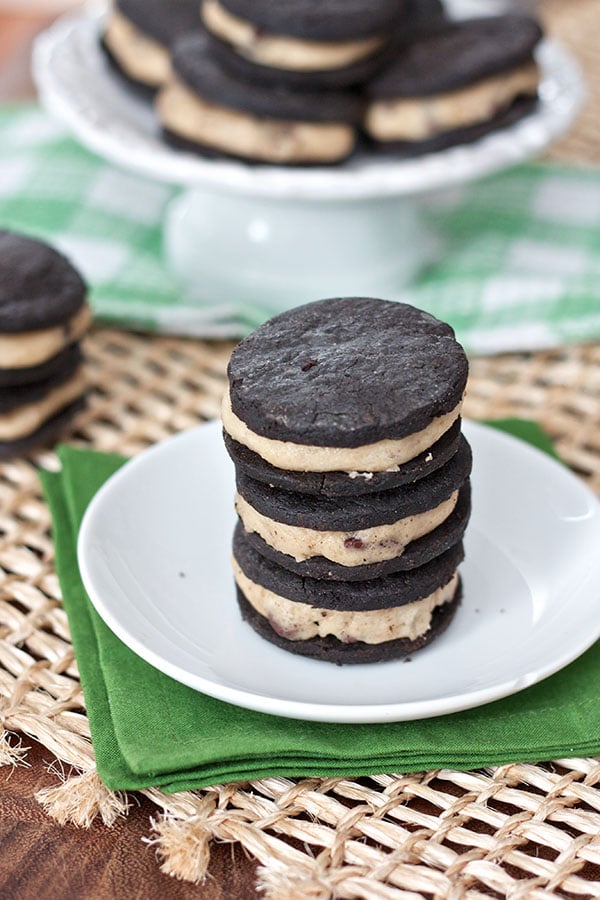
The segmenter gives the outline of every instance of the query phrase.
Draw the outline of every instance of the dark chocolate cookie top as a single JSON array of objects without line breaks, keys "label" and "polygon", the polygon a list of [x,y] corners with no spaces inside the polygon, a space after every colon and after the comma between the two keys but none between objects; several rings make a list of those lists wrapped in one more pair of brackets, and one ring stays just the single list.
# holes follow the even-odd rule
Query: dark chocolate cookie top
[{"label": "dark chocolate cookie top", "polygon": [[172,53],[172,62],[175,72],[191,89],[212,102],[267,118],[297,121],[359,123],[363,110],[363,102],[357,93],[349,91],[307,91],[291,90],[283,86],[273,87],[238,78],[227,71],[211,55],[210,42],[204,31],[184,37],[175,43]]},{"label": "dark chocolate cookie top", "polygon": [[368,298],[340,298],[324,300],[293,309],[268,321],[237,346],[228,366],[232,411],[255,432],[267,438],[317,446],[356,447],[386,438],[398,439],[426,428],[434,418],[454,410],[464,393],[468,370],[468,361],[450,326],[410,305]]},{"label": "dark chocolate cookie top", "polygon": [[507,15],[457,22],[415,41],[388,67],[374,78],[367,87],[368,96],[377,99],[426,96],[453,90],[512,69],[531,60],[535,48],[542,37],[541,27],[534,19],[520,15]]},{"label": "dark chocolate cookie top", "polygon": [[85,300],[86,286],[82,278],[70,262],[61,254],[43,242],[8,231],[0,231],[0,333],[17,333],[54,327],[67,321],[80,309]]},{"label": "dark chocolate cookie top", "polygon": [[285,0],[219,0],[222,6],[234,14],[272,33],[314,40],[341,41],[364,38],[385,31],[403,14],[404,0]]},{"label": "dark chocolate cookie top", "polygon": [[148,35],[164,46],[169,46],[178,38],[194,30],[200,26],[200,0],[116,0],[116,6],[119,11],[142,32]]}]

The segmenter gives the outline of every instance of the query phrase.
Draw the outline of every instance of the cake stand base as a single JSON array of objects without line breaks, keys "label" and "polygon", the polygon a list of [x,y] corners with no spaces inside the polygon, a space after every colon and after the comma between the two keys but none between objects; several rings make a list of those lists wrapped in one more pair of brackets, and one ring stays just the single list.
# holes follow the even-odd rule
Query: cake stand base
[{"label": "cake stand base", "polygon": [[403,197],[352,199],[342,201],[246,196],[203,186],[186,190],[172,201],[166,215],[164,238],[167,259],[190,300],[268,305],[279,310],[326,296],[355,295],[393,297],[437,254],[438,240],[426,229],[416,200]]}]

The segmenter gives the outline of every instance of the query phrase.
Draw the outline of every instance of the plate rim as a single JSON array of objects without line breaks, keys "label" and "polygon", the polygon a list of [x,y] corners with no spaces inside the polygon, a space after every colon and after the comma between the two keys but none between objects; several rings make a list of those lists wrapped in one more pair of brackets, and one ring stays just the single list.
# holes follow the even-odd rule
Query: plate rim
[{"label": "plate rim", "polygon": [[[579,657],[600,638],[600,620],[596,631],[591,630],[586,639],[536,670],[520,674],[514,678],[492,686],[439,698],[399,703],[341,704],[322,704],[274,697],[222,684],[192,673],[163,657],[145,644],[115,617],[97,589],[87,564],[86,546],[93,531],[94,518],[110,492],[118,489],[121,481],[144,459],[165,452],[165,446],[194,441],[199,433],[220,429],[220,422],[212,421],[176,434],[148,448],[128,461],[102,485],[88,506],[82,520],[77,541],[77,559],[83,584],[93,607],[112,632],[130,649],[155,668],[182,684],[220,700],[255,711],[292,718],[333,723],[376,723],[417,720],[463,711],[509,696],[554,674]],[[569,468],[542,451],[517,437],[480,422],[464,420],[465,431],[472,434],[485,433],[500,443],[505,442],[518,446],[520,452],[542,458],[586,493],[600,515],[600,502],[593,492]]]},{"label": "plate rim", "polygon": [[[344,201],[376,199],[394,196],[412,196],[461,184],[498,172],[540,153],[570,127],[586,96],[586,89],[580,67],[572,55],[556,39],[545,37],[540,46],[539,57],[549,94],[559,93],[560,97],[541,98],[539,109],[508,128],[493,132],[482,140],[408,160],[372,159],[365,168],[352,167],[352,162],[335,167],[310,168],[266,166],[258,168],[241,162],[226,160],[206,160],[165,146],[157,153],[156,148],[138,147],[133,155],[130,147],[98,125],[91,103],[74,102],[56,68],[56,57],[79,35],[80,41],[86,28],[98,28],[104,14],[104,6],[93,5],[75,14],[69,12],[36,38],[32,60],[32,70],[42,103],[70,129],[81,143],[104,158],[141,176],[190,188],[201,187],[266,198]],[[86,64],[95,68],[97,77],[108,75],[92,61]]]}]

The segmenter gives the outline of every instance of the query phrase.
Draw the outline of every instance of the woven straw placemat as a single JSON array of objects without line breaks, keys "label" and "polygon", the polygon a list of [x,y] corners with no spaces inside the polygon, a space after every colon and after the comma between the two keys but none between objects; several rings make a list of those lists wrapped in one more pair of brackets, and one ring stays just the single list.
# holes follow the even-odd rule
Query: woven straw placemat
[{"label": "woven straw placemat", "polygon": [[[166,796],[155,789],[143,792],[158,808],[153,835],[165,872],[199,882],[207,870],[211,841],[238,842],[260,862],[259,879],[269,898],[388,898],[394,900],[501,897],[505,898],[600,897],[600,764],[595,759],[570,759],[532,765],[514,765],[467,773],[443,771],[357,779],[267,779],[247,785],[235,784]],[[0,764],[18,762],[22,755],[19,734],[31,736],[78,773],[38,797],[55,819],[85,825],[98,815],[108,825],[127,810],[127,797],[108,793],[96,775],[84,703],[53,562],[49,515],[40,495],[35,466],[57,467],[55,456],[49,452],[0,465],[0,712],[5,730],[0,739]],[[230,346],[96,330],[86,341],[92,389],[89,404],[66,439],[103,450],[132,454],[161,439],[217,415]],[[573,346],[553,351],[473,360],[465,413],[474,418],[521,416],[538,420],[551,435],[562,458],[600,494],[600,346]],[[600,29],[599,0],[549,0],[543,6],[554,29],[578,53],[591,84],[592,102],[573,133],[552,151],[555,159],[599,162],[600,61],[595,41]]]},{"label": "woven straw placemat", "polygon": [[[393,898],[490,896],[489,889],[510,897],[540,897],[559,889],[577,897],[600,896],[600,828],[600,764],[586,758],[538,765],[517,765],[469,773],[446,771],[358,779],[263,780],[249,785],[228,785],[167,796],[155,790],[144,792],[164,812],[155,825],[155,837],[165,871],[192,880],[201,879],[206,870],[211,840],[239,842],[261,862],[261,877],[270,897],[354,897]],[[30,735],[82,774],[45,792],[40,799],[57,819],[85,825],[97,814],[108,824],[125,810],[126,798],[109,793],[98,781],[80,686],[52,559],[48,511],[41,499],[34,465],[56,466],[52,452],[7,463],[0,470],[0,696],[5,729]],[[230,347],[102,330],[87,338],[88,367],[93,387],[88,408],[79,418],[71,440],[103,449],[133,454],[156,441],[217,414]],[[575,346],[550,352],[473,360],[465,413],[475,418],[517,415],[537,419],[551,434],[562,457],[600,493],[600,347]],[[14,736],[5,734],[0,757],[7,762],[20,754]]]}]

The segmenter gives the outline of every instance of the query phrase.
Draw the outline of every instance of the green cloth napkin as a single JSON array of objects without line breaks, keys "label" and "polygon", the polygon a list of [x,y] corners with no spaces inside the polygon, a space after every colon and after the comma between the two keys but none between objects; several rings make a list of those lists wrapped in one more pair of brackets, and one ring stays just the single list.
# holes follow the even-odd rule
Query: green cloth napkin
[{"label": "green cloth napkin", "polygon": [[[462,344],[475,354],[556,346],[575,341],[587,341],[600,338],[600,171],[546,164],[524,165],[442,196],[437,194],[424,200],[424,213],[431,228],[442,238],[440,258],[398,297],[426,310],[453,325]],[[166,206],[176,193],[174,188],[119,170],[82,148],[60,125],[34,106],[0,110],[0,227],[14,228],[54,242],[76,261],[91,285],[91,300],[98,318],[124,327],[206,337],[240,337],[273,314],[274,308],[255,308],[242,297],[233,307],[217,295],[202,303],[189,301],[163,262],[161,226]]]},{"label": "green cloth napkin", "polygon": [[[245,710],[198,693],[160,673],[129,650],[104,624],[88,601],[77,567],[76,538],[83,513],[98,488],[124,461],[122,457],[60,447],[61,472],[41,472],[42,485],[52,513],[57,567],[83,687],[99,775],[112,790],[159,786],[168,793],[222,782],[278,776],[356,776],[447,767],[465,770],[506,763],[600,754],[600,642],[563,671],[507,699],[461,713],[426,720],[386,724],[344,725],[298,721]],[[548,438],[532,423],[506,420],[498,425],[550,451]]]}]

